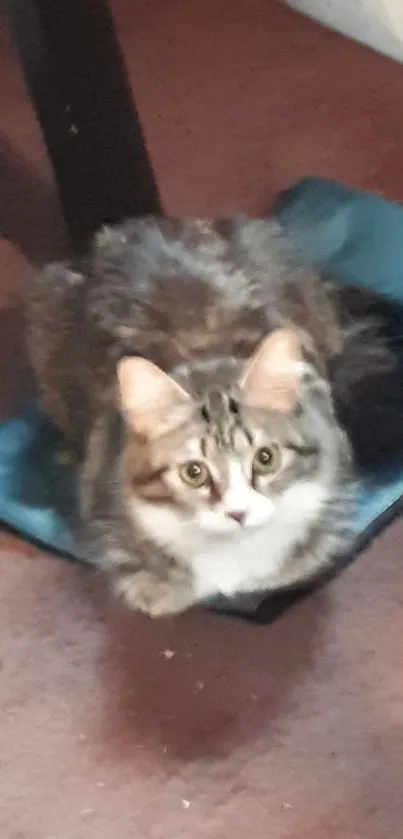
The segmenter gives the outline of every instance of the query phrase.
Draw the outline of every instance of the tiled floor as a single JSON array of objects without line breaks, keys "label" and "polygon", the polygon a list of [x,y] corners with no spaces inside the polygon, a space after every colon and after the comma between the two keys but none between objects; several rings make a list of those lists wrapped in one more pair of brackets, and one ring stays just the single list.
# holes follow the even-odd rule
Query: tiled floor
[{"label": "tiled floor", "polygon": [[[274,625],[262,628],[199,613],[159,625],[121,612],[83,569],[55,560],[5,534],[0,537],[0,831],[3,839],[91,839],[114,836],[120,839],[244,839],[383,839],[400,836],[403,819],[403,678],[401,646],[403,627],[403,524],[399,522],[329,588],[294,609]],[[270,0],[177,0],[164,4],[155,0],[114,0],[114,12],[166,209],[175,214],[218,214],[233,209],[262,212],[278,189],[304,174],[317,172],[403,199],[403,121],[401,107],[403,68],[321,29]],[[21,305],[31,262],[52,256],[63,250],[62,226],[46,158],[5,31],[0,46],[1,101],[0,180],[2,194],[0,226],[1,410],[7,414],[24,396],[26,377],[23,353]]]}]

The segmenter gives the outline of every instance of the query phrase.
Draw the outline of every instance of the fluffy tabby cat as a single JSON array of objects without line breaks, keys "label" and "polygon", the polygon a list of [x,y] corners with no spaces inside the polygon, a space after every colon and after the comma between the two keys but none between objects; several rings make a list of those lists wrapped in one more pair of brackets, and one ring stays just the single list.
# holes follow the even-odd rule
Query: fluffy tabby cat
[{"label": "fluffy tabby cat", "polygon": [[156,617],[182,611],[197,602],[220,595],[231,598],[243,593],[276,590],[312,579],[330,568],[349,547],[354,510],[350,436],[346,431],[355,393],[368,391],[368,381],[389,375],[392,359],[373,329],[351,317],[338,292],[300,264],[276,223],[239,218],[224,222],[179,222],[149,218],[105,229],[95,239],[90,256],[75,266],[52,265],[33,280],[29,311],[31,357],[45,408],[81,460],[78,491],[88,553],[93,562],[110,572],[114,587],[130,607]]}]

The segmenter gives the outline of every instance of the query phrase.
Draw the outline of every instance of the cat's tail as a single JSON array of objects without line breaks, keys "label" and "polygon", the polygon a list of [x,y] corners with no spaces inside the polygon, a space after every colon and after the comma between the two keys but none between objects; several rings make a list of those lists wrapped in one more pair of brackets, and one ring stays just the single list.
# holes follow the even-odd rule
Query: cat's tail
[{"label": "cat's tail", "polygon": [[337,415],[351,442],[357,467],[362,472],[375,472],[380,469],[403,466],[403,306],[387,300],[382,296],[364,289],[348,287],[334,289],[340,314],[344,337],[342,351],[330,362],[330,372]]}]

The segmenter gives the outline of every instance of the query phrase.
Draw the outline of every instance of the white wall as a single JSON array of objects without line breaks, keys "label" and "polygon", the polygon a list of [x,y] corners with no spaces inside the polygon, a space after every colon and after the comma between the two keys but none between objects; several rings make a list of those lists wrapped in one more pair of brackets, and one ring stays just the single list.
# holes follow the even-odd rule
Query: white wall
[{"label": "white wall", "polygon": [[398,60],[403,62],[403,0],[286,0],[290,6],[316,19],[321,22]]}]

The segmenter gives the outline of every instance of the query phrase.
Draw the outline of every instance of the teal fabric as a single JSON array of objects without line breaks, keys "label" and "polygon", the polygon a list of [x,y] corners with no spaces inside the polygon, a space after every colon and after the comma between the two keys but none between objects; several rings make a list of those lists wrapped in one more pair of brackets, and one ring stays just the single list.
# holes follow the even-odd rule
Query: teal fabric
[{"label": "teal fabric", "polygon": [[[387,298],[403,305],[403,207],[374,194],[361,192],[332,181],[311,177],[302,180],[279,196],[275,204],[274,210],[281,224],[291,237],[307,261],[346,285],[357,284],[381,294]],[[403,468],[399,465],[393,473],[385,471],[366,480],[358,488],[359,502],[356,526],[357,536],[357,545],[364,543],[384,524],[391,520],[403,507]]]},{"label": "teal fabric", "polygon": [[44,416],[38,404],[32,401],[20,415],[0,424],[0,521],[22,535],[62,554],[79,558],[72,533],[75,509],[73,487],[73,477],[71,467],[63,464],[61,447],[58,433]]},{"label": "teal fabric", "polygon": [[403,304],[403,207],[374,194],[359,192],[335,182],[311,177],[304,179],[280,195],[275,204],[275,211],[281,223],[294,238],[301,251],[311,263],[326,271],[331,270],[341,283],[362,285]]},{"label": "teal fabric", "polygon": [[[403,208],[374,195],[367,195],[325,180],[310,178],[297,184],[277,199],[275,210],[281,223],[295,239],[302,252],[309,261],[339,277],[341,282],[362,284],[403,303]],[[20,415],[0,425],[0,521],[27,537],[66,556],[81,558],[73,537],[75,509],[71,467],[61,462],[58,435],[42,414],[38,405],[32,402]],[[403,507],[403,470],[398,470],[393,474],[377,474],[358,487],[359,501],[356,529],[359,546]]]}]

